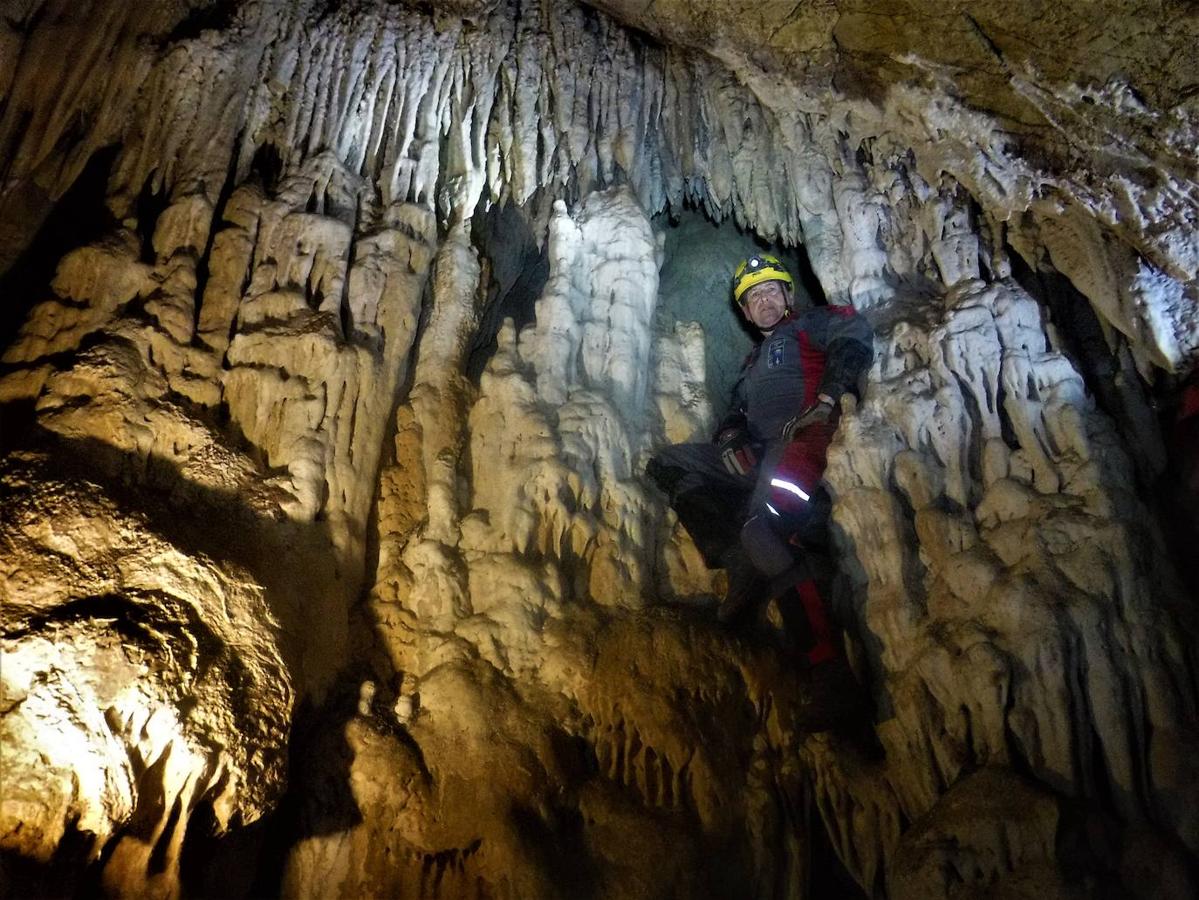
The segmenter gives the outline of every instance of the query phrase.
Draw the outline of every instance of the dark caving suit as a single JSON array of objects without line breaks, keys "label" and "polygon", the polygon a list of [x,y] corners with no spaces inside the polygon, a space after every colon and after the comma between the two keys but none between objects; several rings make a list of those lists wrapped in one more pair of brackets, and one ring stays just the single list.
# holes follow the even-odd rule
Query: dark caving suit
[{"label": "dark caving suit", "polygon": [[[748,356],[733,391],[731,410],[718,427],[714,442],[673,445],[655,454],[646,471],[670,497],[672,506],[710,567],[728,567],[732,590],[748,594],[794,575],[791,586],[806,614],[815,642],[807,656],[813,665],[835,656],[831,627],[808,566],[796,565],[795,549],[824,550],[830,499],[820,483],[826,464],[827,449],[836,427],[836,405],[824,421],[815,421],[786,440],[782,431],[797,415],[816,406],[821,395],[836,400],[855,387],[858,377],[872,360],[872,332],[869,324],[850,307],[824,306],[791,313],[770,331]],[[730,451],[751,462],[744,475],[731,472],[724,459]],[[721,607],[721,619],[731,618],[750,597],[746,595],[729,609],[729,597]]]}]

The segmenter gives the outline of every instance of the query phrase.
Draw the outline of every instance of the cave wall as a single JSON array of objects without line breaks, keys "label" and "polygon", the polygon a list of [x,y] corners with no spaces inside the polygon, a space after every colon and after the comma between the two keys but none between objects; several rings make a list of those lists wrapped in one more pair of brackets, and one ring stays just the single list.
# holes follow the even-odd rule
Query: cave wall
[{"label": "cave wall", "polygon": [[[232,864],[237,835],[254,824],[276,849],[236,864],[276,869],[283,893],[419,896],[820,896],[820,890],[909,897],[964,896],[983,890],[1081,895],[1112,883],[1131,893],[1188,895],[1199,836],[1186,760],[1197,749],[1193,610],[1164,545],[1151,488],[1166,459],[1150,403],[1189,371],[1196,351],[1193,121],[1185,92],[1114,79],[1101,86],[1027,61],[960,79],[924,44],[903,61],[924,73],[867,89],[820,44],[789,69],[780,52],[752,55],[733,25],[704,45],[681,12],[633,29],[569,2],[155,4],[145,8],[29,1],[3,20],[1,258],[19,267],[40,221],[99,153],[112,156],[98,239],[64,248],[50,283],[14,282],[22,325],[0,359],[5,785],[0,801],[0,843],[10,884],[169,896],[200,888],[179,875],[186,846],[201,845],[209,874]],[[763,633],[719,630],[704,608],[721,587],[641,473],[653,448],[709,433],[738,344],[714,260],[755,239],[804,256],[827,302],[855,305],[876,327],[876,356],[859,401],[848,400],[829,466],[839,564],[834,606],[870,707],[854,734],[817,726],[818,692],[791,669],[771,606]],[[506,210],[542,248],[531,318],[496,322],[516,275],[488,210]],[[1080,358],[1076,329],[1055,299],[1068,285],[1100,334],[1098,357]],[[1013,128],[1012,109],[1033,104],[1039,122]],[[1061,288],[1034,297],[1029,273]]]}]

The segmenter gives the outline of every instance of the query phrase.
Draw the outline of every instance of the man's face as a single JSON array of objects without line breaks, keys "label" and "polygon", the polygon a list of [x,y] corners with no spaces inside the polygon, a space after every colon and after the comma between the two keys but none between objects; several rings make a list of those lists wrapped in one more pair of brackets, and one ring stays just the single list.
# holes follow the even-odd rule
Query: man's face
[{"label": "man's face", "polygon": [[774,280],[759,283],[748,289],[742,297],[743,302],[742,309],[747,319],[760,330],[769,331],[779,323],[786,315],[787,305],[783,282]]}]

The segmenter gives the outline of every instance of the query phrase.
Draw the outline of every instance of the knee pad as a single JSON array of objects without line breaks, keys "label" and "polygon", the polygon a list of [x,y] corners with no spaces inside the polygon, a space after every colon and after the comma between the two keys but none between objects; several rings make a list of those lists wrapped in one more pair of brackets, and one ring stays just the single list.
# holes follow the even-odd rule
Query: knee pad
[{"label": "knee pad", "polygon": [[821,486],[813,492],[809,509],[792,524],[793,529],[792,533],[806,549],[827,550],[829,543],[829,525],[832,502],[827,490]]},{"label": "knee pad", "polygon": [[770,578],[778,577],[795,563],[788,541],[777,533],[767,517],[767,513],[760,513],[751,517],[743,526],[740,533],[741,544],[751,562],[758,571]]}]

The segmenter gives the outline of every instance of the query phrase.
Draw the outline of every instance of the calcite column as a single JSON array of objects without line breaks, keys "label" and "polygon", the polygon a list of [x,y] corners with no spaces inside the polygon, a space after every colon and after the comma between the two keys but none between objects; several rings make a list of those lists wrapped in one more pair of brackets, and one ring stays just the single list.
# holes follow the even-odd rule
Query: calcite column
[{"label": "calcite column", "polygon": [[[650,504],[639,477],[653,436],[662,432],[652,400],[653,311],[657,293],[658,243],[643,212],[627,192],[613,191],[591,195],[576,218],[558,204],[549,234],[550,278],[537,305],[537,321],[516,337],[506,331],[498,356],[485,375],[479,402],[471,417],[474,508],[487,513],[471,520],[471,548],[487,552],[536,552],[564,565],[580,595],[605,604],[634,604],[647,581],[653,552]],[[542,435],[536,442],[515,442],[516,456],[496,451],[513,443],[512,432]]]},{"label": "calcite column", "polygon": [[[446,623],[470,614],[470,599],[458,546],[462,499],[459,486],[462,452],[466,442],[466,418],[472,390],[463,372],[480,312],[479,261],[469,239],[469,223],[456,227],[439,248],[433,268],[432,307],[420,343],[412,388],[407,403],[398,411],[395,470],[384,475],[385,488],[402,473],[418,480],[419,491],[407,493],[411,519],[384,501],[381,511],[381,581],[400,580],[387,591],[427,621]],[[391,522],[402,530],[390,531]]]}]

